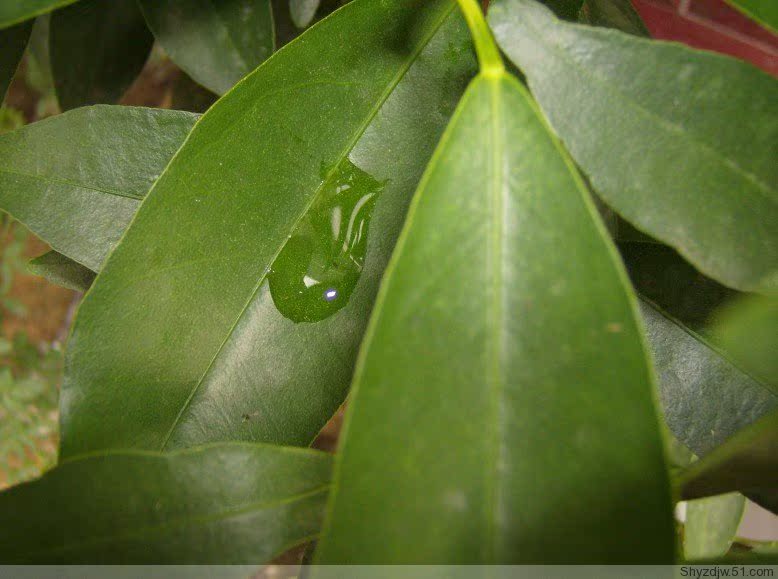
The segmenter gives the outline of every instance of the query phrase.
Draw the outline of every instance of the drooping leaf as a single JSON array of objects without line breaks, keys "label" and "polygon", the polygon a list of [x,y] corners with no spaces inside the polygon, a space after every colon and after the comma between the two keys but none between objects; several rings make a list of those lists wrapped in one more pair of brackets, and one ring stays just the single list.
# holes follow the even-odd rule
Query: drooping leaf
[{"label": "drooping leaf", "polygon": [[[68,365],[62,395],[62,455],[110,447],[168,449],[212,441],[240,439],[307,445],[344,400],[364,326],[412,191],[459,95],[473,72],[474,62],[467,33],[451,0],[356,0],[314,26],[264,64],[207,112],[152,190],[80,308],[69,344]],[[300,321],[331,316],[315,323]]]},{"label": "drooping leaf", "polygon": [[319,563],[561,563],[672,562],[674,533],[651,377],[627,281],[594,206],[574,168],[542,120],[529,95],[515,79],[491,67],[469,86],[422,180],[382,286],[361,351],[336,468],[331,503],[316,556]]},{"label": "drooping leaf", "polygon": [[726,442],[692,465],[680,475],[678,482],[682,498],[691,499],[716,495],[734,491],[743,492],[766,508],[778,515],[778,488],[776,488],[776,456],[778,456],[778,411],[774,411],[757,422],[733,436]]},{"label": "drooping leaf", "polygon": [[51,65],[60,107],[65,110],[92,104],[113,103],[119,100],[144,66],[151,49],[153,38],[148,30],[135,0],[83,0],[77,4],[58,10],[51,15],[50,34]]},{"label": "drooping leaf", "polygon": [[264,445],[221,444],[167,454],[125,451],[90,455],[62,463],[39,480],[15,487],[0,494],[0,562],[8,563],[84,564],[261,564],[293,546],[308,541],[318,533],[330,481],[331,457],[321,452]]},{"label": "drooping leaf", "polygon": [[735,434],[771,412],[778,410],[778,396],[765,384],[758,381],[734,364],[703,338],[646,300],[641,300],[641,309],[660,384],[660,395],[666,423],[675,436],[698,456],[704,455],[723,443]]},{"label": "drooping leaf", "polygon": [[648,37],[649,33],[640,17],[635,10],[630,0],[585,0],[582,12],[582,20],[591,25],[616,29],[629,34]]},{"label": "drooping leaf", "polygon": [[292,20],[298,28],[306,28],[313,20],[320,3],[320,0],[289,0],[289,8]]},{"label": "drooping leaf", "polygon": [[7,29],[0,31],[0,105],[4,101],[6,93],[20,61],[28,42],[32,28],[32,21],[22,23]]},{"label": "drooping leaf", "polygon": [[86,292],[94,280],[95,275],[93,271],[55,251],[50,251],[35,258],[28,263],[28,269],[31,273],[45,278],[52,283],[75,291]]},{"label": "drooping leaf", "polygon": [[60,253],[97,272],[133,216],[142,198],[183,141],[198,117],[188,113],[129,107],[97,106],[76,110],[41,121],[0,136],[0,209],[9,213]]},{"label": "drooping leaf", "polygon": [[3,0],[0,4],[0,29],[14,25],[33,18],[69,4],[76,2],[78,0]]},{"label": "drooping leaf", "polygon": [[773,393],[778,397],[778,300],[756,296],[748,296],[724,306],[715,314],[710,330],[711,340],[728,353],[733,360],[772,388]]},{"label": "drooping leaf", "polygon": [[526,75],[532,91],[552,125],[605,201],[638,228],[674,247],[704,273],[736,289],[769,293],[778,293],[778,186],[778,81],[749,64],[734,59],[681,46],[638,38],[613,31],[559,22],[550,11],[530,0],[495,0],[490,9],[490,19],[501,46]]},{"label": "drooping leaf", "polygon": [[730,4],[745,14],[752,19],[769,28],[773,33],[778,34],[778,4],[771,0],[725,0]]},{"label": "drooping leaf", "polygon": [[734,539],[743,515],[745,504],[745,498],[740,493],[731,493],[723,495],[689,501],[686,506],[686,516],[684,528],[684,556],[686,560],[707,559],[726,555]]},{"label": "drooping leaf", "polygon": [[218,94],[224,94],[239,80],[253,70],[271,55],[275,47],[273,16],[270,0],[139,0],[149,26],[168,55],[197,82]]}]

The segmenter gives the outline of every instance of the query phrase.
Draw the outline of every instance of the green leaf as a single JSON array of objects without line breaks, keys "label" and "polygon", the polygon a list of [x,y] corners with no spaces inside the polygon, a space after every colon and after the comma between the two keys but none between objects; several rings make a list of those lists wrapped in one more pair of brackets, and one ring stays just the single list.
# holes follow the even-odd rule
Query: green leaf
[{"label": "green leaf", "polygon": [[749,17],[770,29],[773,33],[778,34],[778,4],[770,0],[725,0],[730,4],[745,14]]},{"label": "green leaf", "polygon": [[[161,450],[220,440],[254,440],[297,445],[308,444],[344,400],[367,317],[415,185],[474,67],[469,38],[450,0],[355,0],[290,43],[217,103],[202,118],[143,203],[121,244],[115,249],[80,308],[69,344],[69,362],[62,394],[62,455],[113,447]],[[349,221],[362,236],[349,236],[349,252],[340,252]],[[337,240],[331,234],[333,222],[340,223]],[[338,292],[333,302],[326,299],[329,290]]]},{"label": "green leaf", "polygon": [[71,4],[78,0],[3,0],[0,4],[0,29],[14,25],[64,6]]},{"label": "green leaf", "polygon": [[97,106],[76,110],[44,120],[0,136],[0,208],[13,216],[60,253],[97,272],[133,216],[142,198],[183,141],[198,117],[188,113],[129,107]]},{"label": "green leaf", "polygon": [[[653,396],[652,378],[626,277],[585,187],[523,87],[513,78],[490,67],[469,86],[421,182],[382,286],[360,355],[336,467],[331,502],[317,557],[320,563],[581,563],[672,562],[674,539],[672,507]],[[564,248],[575,248],[574,259]]]},{"label": "green leaf", "polygon": [[153,37],[148,30],[135,0],[82,0],[78,4],[58,10],[51,15],[50,26],[50,44],[52,72],[61,109],[66,110],[86,105],[102,103],[113,103],[118,101],[143,68],[152,47]]},{"label": "green leaf", "polygon": [[582,13],[582,20],[591,25],[616,29],[629,34],[648,37],[649,33],[640,17],[635,10],[630,0],[586,0]]},{"label": "green leaf", "polygon": [[0,32],[0,70],[0,105],[4,100],[9,86],[13,78],[28,42],[32,28],[32,22],[26,22]]},{"label": "green leaf", "polygon": [[306,28],[313,20],[320,4],[320,0],[289,0],[289,9],[292,20],[297,28]]},{"label": "green leaf", "polygon": [[704,559],[713,558],[726,555],[734,539],[743,515],[745,504],[745,499],[740,493],[730,493],[724,495],[689,501],[686,506],[686,516],[684,530],[684,556],[686,560]]},{"label": "green leaf", "polygon": [[681,474],[678,481],[682,498],[691,499],[716,495],[739,490],[751,498],[751,493],[759,504],[778,514],[778,491],[775,487],[775,458],[778,454],[778,411],[774,411],[749,427],[741,431],[703,458],[693,464]]},{"label": "green leaf", "polygon": [[664,43],[558,21],[546,8],[528,0],[496,0],[490,10],[490,20],[500,45],[526,75],[532,91],[549,120],[601,196],[613,209],[646,233],[674,247],[702,272],[736,289],[768,293],[778,293],[778,188],[778,81],[753,66],[731,58],[687,48],[675,43]]},{"label": "green leaf", "polygon": [[43,277],[52,283],[75,291],[86,292],[91,285],[95,277],[95,273],[91,270],[55,251],[50,251],[35,258],[28,263],[28,270],[35,275]]},{"label": "green leaf", "polygon": [[542,0],[543,4],[549,7],[558,17],[571,21],[578,21],[579,13],[585,0]]},{"label": "green leaf", "polygon": [[274,52],[275,42],[272,10],[270,0],[140,0],[140,4],[149,26],[168,55],[197,82],[218,94],[224,94],[239,80],[253,70]]},{"label": "green leaf", "polygon": [[737,366],[700,336],[663,312],[646,300],[641,300],[641,309],[660,384],[660,394],[666,423],[675,436],[696,454],[702,456],[723,443],[733,435],[778,408],[778,396],[766,385],[756,380]]},{"label": "green leaf", "polygon": [[124,451],[92,455],[64,462],[37,481],[12,488],[0,495],[0,517],[5,522],[0,530],[0,559],[3,563],[90,564],[262,564],[291,547],[306,542],[318,533],[329,483],[332,458],[320,452],[263,445],[222,444],[165,454]]}]

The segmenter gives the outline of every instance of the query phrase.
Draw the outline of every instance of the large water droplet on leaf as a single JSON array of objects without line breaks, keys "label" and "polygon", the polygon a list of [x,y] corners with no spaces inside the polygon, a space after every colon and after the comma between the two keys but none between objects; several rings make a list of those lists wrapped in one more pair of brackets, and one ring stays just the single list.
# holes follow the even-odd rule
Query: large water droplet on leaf
[{"label": "large water droplet on leaf", "polygon": [[315,322],[329,317],[347,304],[363,269],[367,245],[367,235],[373,208],[385,184],[378,181],[346,159],[333,171],[323,171],[324,181],[314,203],[273,264],[268,277],[271,295],[276,306],[283,315],[295,322]]}]

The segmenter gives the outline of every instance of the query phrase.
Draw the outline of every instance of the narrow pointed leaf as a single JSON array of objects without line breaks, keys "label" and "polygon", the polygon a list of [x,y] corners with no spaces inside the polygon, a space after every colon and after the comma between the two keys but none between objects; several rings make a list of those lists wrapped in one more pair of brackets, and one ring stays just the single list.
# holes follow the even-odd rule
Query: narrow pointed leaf
[{"label": "narrow pointed leaf", "polygon": [[754,20],[767,27],[776,34],[778,34],[778,4],[770,0],[725,0],[730,4]]},{"label": "narrow pointed leaf", "polygon": [[686,516],[684,528],[684,556],[686,560],[709,559],[726,555],[735,537],[743,515],[745,504],[745,498],[740,493],[731,493],[724,495],[689,501],[686,506]]},{"label": "narrow pointed leaf", "polygon": [[585,0],[583,12],[583,21],[591,25],[617,29],[623,32],[634,35],[648,37],[649,33],[640,17],[635,10],[630,0]]},{"label": "narrow pointed leaf", "polygon": [[118,101],[143,68],[151,49],[153,38],[148,30],[135,0],[83,0],[77,4],[52,13],[50,24],[50,41],[51,65],[60,107],[65,110],[87,105],[103,103],[113,103]]},{"label": "narrow pointed leaf", "polygon": [[[307,445],[344,400],[358,347],[378,284],[418,178],[474,67],[468,34],[452,0],[406,0],[388,3],[378,0],[356,0],[313,27],[266,62],[207,112],[156,184],[82,304],[70,341],[62,400],[62,454],[67,456],[101,448],[178,448],[209,441],[241,439]],[[332,241],[333,222],[340,237],[352,221],[361,236],[351,237],[347,255]]]},{"label": "narrow pointed leaf", "polygon": [[28,264],[28,270],[35,275],[43,277],[51,283],[80,292],[86,292],[94,280],[96,274],[91,270],[55,251],[50,251],[31,260]]},{"label": "narrow pointed leaf", "polygon": [[272,54],[275,42],[271,0],[140,0],[140,4],[149,26],[168,55],[197,82],[218,94],[223,94]]},{"label": "narrow pointed leaf", "polygon": [[320,3],[320,0],[289,0],[289,9],[292,20],[298,28],[306,28],[313,20]]},{"label": "narrow pointed leaf", "polygon": [[761,505],[778,515],[778,490],[776,486],[776,456],[778,456],[778,411],[775,411],[737,434],[703,458],[691,465],[678,479],[682,498],[691,499],[716,495],[734,491],[740,491],[752,497]]},{"label": "narrow pointed leaf", "polygon": [[3,102],[10,83],[13,78],[28,42],[32,28],[32,22],[29,21],[4,30],[0,31],[0,105]]},{"label": "narrow pointed leaf", "polygon": [[78,0],[3,0],[0,4],[0,29],[8,27],[36,17],[37,16],[76,2]]},{"label": "narrow pointed leaf", "polygon": [[[653,397],[652,379],[626,278],[585,188],[524,90],[513,77],[494,73],[476,78],[467,91],[421,183],[382,287],[361,352],[333,485],[334,494],[317,555],[320,563],[561,563],[670,562],[673,558],[672,507]],[[574,260],[563,248],[575,248]]]},{"label": "narrow pointed leaf", "polygon": [[633,37],[614,31],[574,25],[557,20],[549,10],[530,0],[495,0],[490,10],[490,21],[501,46],[527,77],[532,91],[555,130],[589,178],[596,192],[614,209],[641,230],[674,247],[706,275],[740,290],[778,293],[778,162],[778,81],[749,64],[734,59],[681,46]]},{"label": "narrow pointed leaf", "polygon": [[74,564],[262,564],[291,547],[311,539],[319,530],[330,477],[331,457],[320,452],[263,445],[223,444],[164,454],[131,452],[101,453],[65,462],[36,481],[18,486],[0,494],[0,559],[1,563]]},{"label": "narrow pointed leaf", "polygon": [[76,110],[41,121],[0,136],[0,209],[9,213],[60,253],[97,272],[133,216],[142,198],[182,143],[198,117],[188,113],[129,107],[97,106]]}]

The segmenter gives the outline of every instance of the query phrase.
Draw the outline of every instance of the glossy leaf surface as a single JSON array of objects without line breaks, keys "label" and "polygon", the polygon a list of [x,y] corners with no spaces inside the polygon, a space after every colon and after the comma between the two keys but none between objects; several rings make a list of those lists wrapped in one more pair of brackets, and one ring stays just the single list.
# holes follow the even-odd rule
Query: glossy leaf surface
[{"label": "glossy leaf surface", "polygon": [[[415,185],[474,67],[469,38],[453,2],[356,0],[310,29],[270,59],[206,113],[142,205],[129,231],[111,256],[81,307],[70,341],[62,399],[62,452],[66,456],[101,448],[177,448],[209,441],[241,439],[308,445],[345,398],[357,350],[378,285]],[[294,322],[295,305],[284,304],[285,317],[276,306],[270,276],[288,280],[296,274],[302,284],[335,280],[337,287],[319,286],[320,308],[327,308],[326,293],[335,288],[341,301],[321,322]],[[366,216],[349,196],[356,191],[367,204],[379,184],[381,189],[371,213],[363,270],[355,282],[345,255],[329,264],[333,228],[340,233]],[[289,257],[292,245],[311,239],[324,217],[327,212],[335,226],[317,238],[316,250]],[[330,203],[340,187],[345,204]]]},{"label": "glossy leaf surface", "polygon": [[734,539],[743,515],[745,504],[745,498],[740,493],[730,493],[723,495],[689,501],[686,506],[686,516],[683,536],[684,554],[685,560],[706,559],[724,556],[728,551]]},{"label": "glossy leaf surface", "polygon": [[135,0],[83,0],[77,4],[55,11],[50,17],[50,51],[52,72],[61,109],[66,110],[86,105],[117,102],[144,67],[154,39],[148,30]]},{"label": "glossy leaf surface", "polygon": [[21,485],[0,494],[0,562],[8,563],[107,564],[263,564],[292,546],[305,542],[318,534],[330,479],[331,457],[321,452],[264,445],[224,444],[197,448],[175,453],[118,452],[92,455],[63,463],[36,481]]},{"label": "glossy leaf surface", "polygon": [[142,198],[182,143],[198,117],[188,113],[129,107],[97,106],[76,110],[41,121],[0,136],[0,208],[20,221],[57,251],[96,272],[133,217]]},{"label": "glossy leaf surface", "polygon": [[26,22],[4,30],[0,31],[0,104],[2,104],[11,81],[12,80],[27,45],[32,27],[32,22]]},{"label": "glossy leaf surface", "polygon": [[219,94],[225,93],[239,80],[253,70],[273,53],[275,43],[271,0],[139,0],[149,26],[168,55],[197,82]]},{"label": "glossy leaf surface", "polygon": [[59,8],[73,3],[78,0],[3,0],[0,4],[0,29],[5,28]]},{"label": "glossy leaf surface", "polygon": [[319,563],[500,563],[667,562],[673,559],[672,509],[653,398],[653,383],[626,278],[594,207],[572,165],[550,133],[525,90],[512,77],[492,72],[478,77],[466,92],[421,182],[383,284],[361,352],[337,463],[330,508],[317,555]]},{"label": "glossy leaf surface", "polygon": [[778,35],[778,4],[769,0],[725,0],[730,4],[751,18],[770,29]]},{"label": "glossy leaf surface", "polygon": [[674,43],[662,43],[607,30],[568,24],[556,19],[549,10],[530,0],[495,0],[490,10],[490,20],[500,45],[528,78],[529,86],[555,130],[590,179],[594,188],[613,209],[646,233],[674,247],[704,273],[736,289],[769,293],[778,293],[778,162],[778,81],[747,63],[711,53],[693,50]]},{"label": "glossy leaf surface", "polygon": [[778,488],[776,488],[776,456],[778,456],[778,411],[775,411],[737,434],[703,458],[691,465],[678,479],[682,498],[691,499],[738,491],[754,497],[761,505],[778,514]]},{"label": "glossy leaf surface", "polygon": [[76,291],[86,292],[94,280],[96,274],[91,270],[55,251],[50,251],[31,260],[28,264],[28,269],[31,273],[45,278],[51,283]]},{"label": "glossy leaf surface", "polygon": [[313,20],[320,3],[320,0],[289,0],[289,9],[292,20],[298,28],[306,28]]}]

